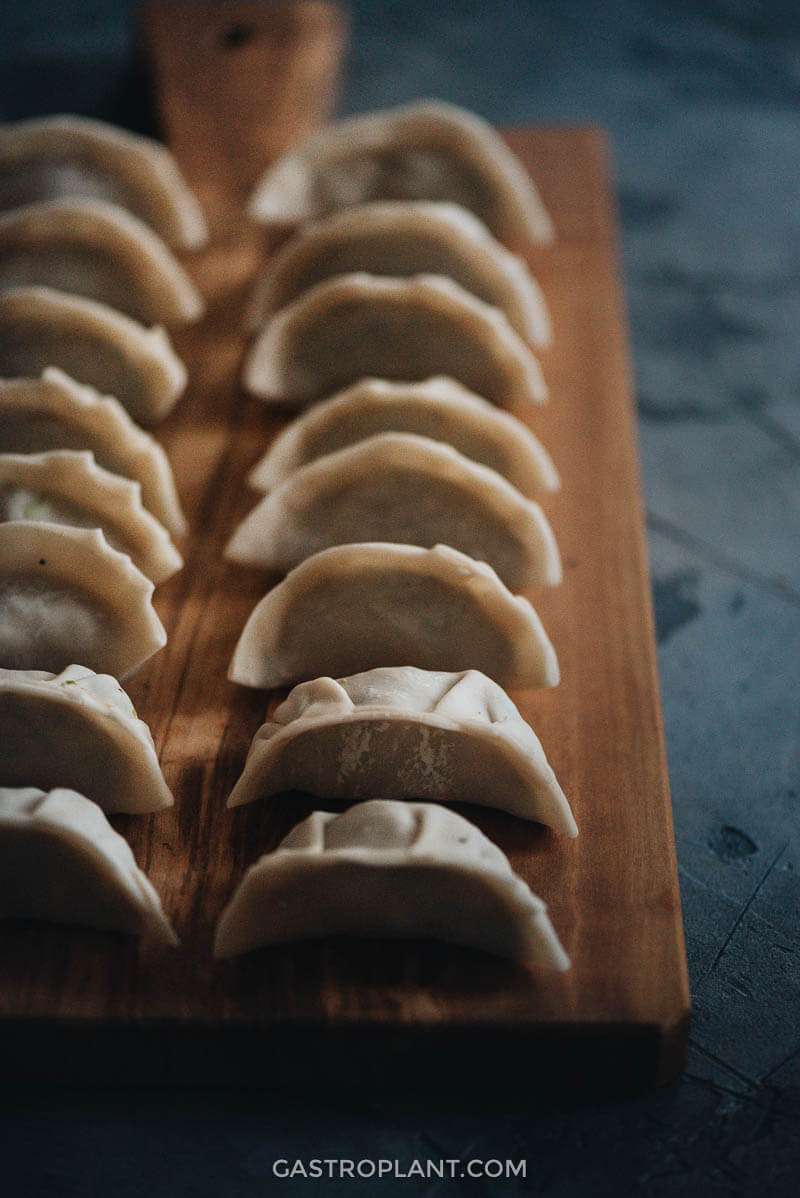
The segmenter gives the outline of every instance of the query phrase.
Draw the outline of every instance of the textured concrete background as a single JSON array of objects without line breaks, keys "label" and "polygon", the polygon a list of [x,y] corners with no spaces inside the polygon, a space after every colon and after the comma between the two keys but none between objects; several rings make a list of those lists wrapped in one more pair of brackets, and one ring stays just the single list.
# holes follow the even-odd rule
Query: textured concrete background
[{"label": "textured concrete background", "polygon": [[[432,94],[472,107],[498,124],[593,121],[609,128],[615,149],[636,374],[664,708],[694,1007],[694,1030],[688,1070],[680,1081],[652,1097],[568,1105],[522,1095],[259,1095],[224,1092],[131,1092],[1,1093],[0,1193],[11,1195],[233,1196],[374,1193],[713,1196],[794,1194],[800,1162],[800,976],[798,972],[798,715],[800,626],[800,7],[794,2],[756,3],[745,0],[594,4],[580,0],[359,3],[353,6],[352,41],[342,108],[346,113]],[[131,36],[130,5],[116,0],[6,1],[0,8],[0,101],[4,119],[53,110],[85,111],[147,130],[150,122]],[[505,1182],[275,1182],[271,1169],[275,1157],[526,1157],[528,1179]]]}]

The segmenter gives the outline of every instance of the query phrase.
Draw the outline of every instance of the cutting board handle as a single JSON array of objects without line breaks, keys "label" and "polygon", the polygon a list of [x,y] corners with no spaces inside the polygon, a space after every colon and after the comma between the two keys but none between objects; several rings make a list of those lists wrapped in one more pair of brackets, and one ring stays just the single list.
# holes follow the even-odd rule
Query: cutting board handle
[{"label": "cutting board handle", "polygon": [[342,8],[325,0],[300,0],[296,3],[260,3],[243,0],[221,4],[203,0],[160,0],[143,8],[142,29],[152,73],[162,137],[168,142],[207,213],[214,236],[222,236],[234,230],[253,185],[271,160],[328,118],[334,106],[346,38],[346,20]]}]

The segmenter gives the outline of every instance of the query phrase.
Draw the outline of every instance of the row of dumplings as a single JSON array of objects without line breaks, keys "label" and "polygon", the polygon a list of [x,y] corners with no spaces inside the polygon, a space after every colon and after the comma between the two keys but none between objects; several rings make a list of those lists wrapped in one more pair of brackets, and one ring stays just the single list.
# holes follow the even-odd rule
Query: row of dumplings
[{"label": "row of dumplings", "polygon": [[[265,538],[259,508],[232,539],[229,556],[292,571],[255,611],[237,647],[231,677],[261,687],[305,680],[257,734],[231,806],[295,786],[326,798],[367,799],[339,816],[317,811],[248,872],[217,926],[216,953],[226,957],[264,943],[330,933],[439,937],[561,969],[569,964],[543,908],[496,847],[460,815],[418,799],[475,801],[547,823],[569,836],[578,829],[536,737],[500,685],[553,685],[559,679],[555,654],[531,605],[506,588],[558,582],[561,571],[552,533],[534,499],[559,483],[549,456],[521,424],[495,407],[546,397],[538,365],[522,337],[542,345],[550,333],[543,299],[524,269],[467,213],[452,206],[465,185],[473,206],[507,237],[548,236],[547,220],[530,187],[494,135],[466,113],[425,107],[352,123],[340,147],[359,150],[358,130],[369,131],[380,163],[316,161],[315,139],[297,153],[308,160],[307,187],[329,208],[357,178],[372,191],[364,198],[404,202],[369,207],[367,238],[343,218],[317,230],[321,256],[291,257],[315,243],[309,232],[275,258],[252,303],[252,320],[275,314],[256,343],[244,376],[249,386],[253,361],[266,361],[276,382],[251,389],[303,405],[341,383],[349,390],[306,413],[275,445],[253,475],[269,494]],[[7,861],[3,911],[101,924],[175,940],[153,891],[101,811],[157,810],[171,802],[147,731],[116,681],[73,665],[59,675],[34,669],[5,669],[0,677],[0,720],[9,750],[0,798]],[[106,386],[78,371],[87,353],[67,354],[76,339],[73,307],[71,332],[48,347],[41,379],[10,381],[1,413],[14,451],[51,450],[68,427],[67,445],[94,449],[98,462],[122,463],[177,532],[182,522],[164,453],[119,407],[63,372]],[[84,603],[85,576],[107,575],[100,534],[69,530],[75,571],[48,577],[55,550],[48,520],[31,533],[27,563],[49,569],[46,584],[13,566],[5,593],[10,643],[31,654],[34,610],[72,646],[86,639],[101,651],[102,667],[124,677],[137,663],[106,658],[117,638],[142,650],[146,603],[129,603],[127,625],[107,605],[93,622],[112,588],[96,586]],[[8,295],[21,307],[70,300],[41,290],[65,277],[23,256]],[[77,276],[100,290],[82,298],[84,315],[120,332],[99,305],[118,295],[94,250],[76,252]],[[74,186],[74,122],[54,123],[41,175]],[[27,530],[44,496],[41,480],[65,470],[44,461],[33,485],[12,497]],[[48,862],[48,853],[69,864],[67,890],[42,884],[47,870],[25,871],[26,857]],[[402,129],[422,135],[407,169],[390,145]],[[306,303],[321,295],[322,324],[279,322]],[[515,204],[532,222],[528,229],[501,225]],[[357,522],[382,504],[380,531]],[[94,226],[61,200],[75,230]],[[74,507],[85,488],[75,484],[60,504]],[[158,419],[162,409],[128,407],[140,418]],[[340,127],[316,140],[335,150]],[[389,350],[365,359],[359,344]],[[247,556],[272,537],[267,557]],[[349,508],[342,497],[342,477],[354,493]],[[286,161],[267,175],[282,184]],[[339,515],[320,531],[324,511]],[[299,216],[283,203],[281,220]]]},{"label": "row of dumplings", "polygon": [[545,301],[525,263],[502,244],[550,243],[553,226],[525,170],[487,123],[452,105],[424,102],[343,122],[322,131],[276,161],[258,184],[249,207],[254,218],[268,225],[302,225],[298,233],[273,256],[252,297],[247,320],[258,333],[243,366],[244,386],[261,399],[304,406],[368,376],[407,382],[444,374],[500,407],[546,400],[546,387],[532,348],[548,345],[552,331]]},{"label": "row of dumplings", "polygon": [[[458,675],[393,667],[342,680],[320,679],[297,687],[256,736],[244,772],[228,802],[234,807],[290,788],[350,800],[377,792],[402,798],[361,802],[339,817],[317,811],[249,872],[218,924],[215,954],[228,957],[262,944],[335,933],[440,938],[519,958],[530,964],[564,968],[568,963],[540,902],[513,873],[505,857],[467,820],[432,803],[409,801],[410,796],[481,803],[544,822],[571,836],[576,831],[569,807],[533,733],[501,688],[474,670]],[[25,917],[84,923],[177,942],[154,889],[136,865],[126,841],[113,830],[103,814],[156,812],[172,804],[148,730],[117,680],[74,665],[58,675],[40,671],[0,670],[0,722],[4,738],[4,787],[0,787],[0,911],[5,918]]]},{"label": "row of dumplings", "polygon": [[75,662],[125,678],[166,642],[165,632],[152,607],[152,590],[183,564],[172,538],[186,530],[168,461],[156,441],[135,422],[156,422],[170,410],[186,384],[186,372],[162,326],[195,320],[204,309],[201,298],[170,247],[195,248],[207,239],[204,217],[169,153],[154,142],[78,117],[52,117],[0,128],[0,407],[0,585],[3,591],[0,662],[4,667],[59,670]]},{"label": "row of dumplings", "polygon": [[259,398],[305,409],[276,439],[247,480],[265,495],[232,535],[225,554],[234,561],[287,574],[255,607],[236,646],[228,676],[244,686],[294,688],[256,735],[228,805],[235,806],[292,790],[355,805],[340,815],[318,810],[246,873],[219,922],[216,952],[226,956],[280,940],[326,934],[433,936],[558,969],[570,964],[540,902],[514,874],[506,857],[475,826],[439,803],[463,802],[495,807],[575,837],[578,827],[538,739],[503,688],[553,686],[560,678],[556,654],[534,608],[515,591],[561,582],[557,543],[537,500],[559,488],[559,477],[547,451],[520,420],[502,409],[542,402],[548,395],[534,351],[552,335],[544,298],[523,261],[498,241],[550,241],[553,229],[529,178],[493,131],[472,115],[446,105],[422,104],[334,125],[275,162],[256,189],[250,211],[267,224],[306,222],[272,257],[252,296],[247,320],[256,334],[242,371],[244,386]]},{"label": "row of dumplings", "polygon": [[172,539],[186,528],[168,459],[158,442],[136,422],[152,424],[166,417],[184,390],[187,375],[163,326],[184,324],[202,314],[202,300],[172,251],[202,246],[208,236],[202,212],[171,157],[161,146],[90,120],[55,116],[0,128],[0,401],[0,914],[89,924],[151,935],[172,945],[177,942],[157,895],[105,813],[154,811],[172,803],[149,734],[117,680],[131,674],[167,640],[152,604],[153,587],[181,569],[182,559]]}]

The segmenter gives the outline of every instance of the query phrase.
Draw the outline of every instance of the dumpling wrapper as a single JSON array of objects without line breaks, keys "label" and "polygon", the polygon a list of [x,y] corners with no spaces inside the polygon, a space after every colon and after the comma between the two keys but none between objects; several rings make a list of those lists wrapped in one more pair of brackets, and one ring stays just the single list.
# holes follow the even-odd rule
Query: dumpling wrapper
[{"label": "dumpling wrapper", "polygon": [[0,216],[0,292],[22,286],[45,286],[104,303],[145,324],[184,325],[199,318],[204,312],[203,299],[177,259],[152,229],[123,208],[99,200],[64,200],[28,205]]},{"label": "dumpling wrapper", "polygon": [[117,398],[135,420],[145,423],[159,422],[170,412],[186,387],[187,370],[175,353],[163,327],[147,328],[103,303],[41,287],[19,287],[0,295],[0,374],[9,377],[35,376],[48,366],[58,367],[76,380]]},{"label": "dumpling wrapper", "polygon": [[266,454],[249,473],[248,483],[259,490],[270,491],[295,470],[316,459],[378,433],[392,431],[413,433],[449,444],[465,456],[497,471],[531,499],[559,489],[560,479],[549,454],[524,424],[512,415],[494,407],[453,380],[439,376],[417,383],[395,383],[369,378],[305,410],[277,435]]},{"label": "dumpling wrapper", "polygon": [[78,924],[148,936],[175,947],[179,942],[164,912],[157,892],[138,866],[126,840],[113,829],[98,805],[71,789],[59,788],[46,793],[34,787],[15,789],[0,788],[0,919],[34,919],[66,924]]},{"label": "dumpling wrapper", "polygon": [[410,433],[381,433],[323,457],[297,470],[261,500],[234,532],[225,552],[228,559],[286,572],[312,554],[338,544],[371,541],[407,543],[430,547],[441,542],[490,564],[507,585],[515,590],[560,584],[562,577],[560,557],[553,533],[538,503],[526,498],[494,470],[471,461],[446,444]]},{"label": "dumpling wrapper", "polygon": [[172,806],[173,798],[162,775],[149,727],[139,719],[131,701],[116,679],[73,664],[58,675],[49,672],[0,669],[0,738],[4,749],[0,757],[0,785],[11,787],[32,785],[47,790],[63,785],[88,797],[106,812],[143,814]]},{"label": "dumpling wrapper", "polygon": [[153,583],[134,566],[129,557],[111,548],[99,530],[78,529],[56,524],[23,521],[0,524],[0,667],[13,669],[62,670],[77,658],[92,669],[125,679],[166,643],[166,632],[152,606]]},{"label": "dumpling wrapper", "polygon": [[243,771],[227,802],[232,807],[295,789],[323,799],[356,801],[377,794],[393,799],[421,799],[445,802],[463,802],[501,809],[525,819],[539,821],[572,838],[578,830],[568,802],[546,758],[539,739],[503,689],[477,670],[449,673],[399,666],[372,670],[337,680],[325,676],[296,686],[255,734]]},{"label": "dumpling wrapper", "polygon": [[502,310],[515,330],[533,346],[547,346],[553,334],[546,302],[525,261],[502,246],[473,214],[455,204],[420,202],[381,202],[342,211],[305,228],[273,254],[256,285],[249,313],[250,328],[258,329],[269,316],[295,300],[307,289],[338,275],[362,271],[376,276],[409,277],[421,274],[445,275],[481,300]]},{"label": "dumpling wrapper", "polygon": [[268,688],[289,685],[324,675],[343,676],[382,666],[411,665],[424,669],[455,671],[476,668],[504,686],[535,687],[557,685],[560,676],[556,654],[533,607],[524,597],[512,595],[489,566],[442,544],[430,550],[411,545],[366,543],[338,546],[313,555],[294,569],[255,606],[237,643],[229,672],[230,680],[253,687]]},{"label": "dumpling wrapper", "polygon": [[264,224],[291,224],[319,218],[330,212],[375,200],[425,200],[454,202],[475,213],[501,242],[553,242],[553,224],[527,171],[492,127],[479,116],[451,104],[427,100],[346,120],[323,129],[275,160],[260,179],[250,200],[250,214]]},{"label": "dumpling wrapper", "polygon": [[0,209],[4,210],[40,202],[66,198],[101,199],[124,207],[154,229],[169,244],[186,251],[202,247],[208,240],[207,224],[199,202],[186,183],[175,160],[165,146],[153,140],[89,118],[70,115],[54,115],[0,126]]},{"label": "dumpling wrapper", "polygon": [[57,368],[48,368],[36,379],[0,379],[0,445],[5,452],[36,453],[57,449],[90,450],[101,467],[141,483],[143,503],[174,536],[186,533],[186,521],[181,508],[169,460],[160,444],[150,435],[136,425],[116,399],[101,395],[91,387],[80,385]]},{"label": "dumpling wrapper", "polygon": [[262,400],[304,406],[369,376],[401,381],[421,381],[433,375],[449,375],[500,408],[546,402],[547,391],[538,361],[500,311],[482,302],[451,280],[439,275],[423,275],[408,279],[389,279],[356,272],[318,284],[270,319],[249,350],[243,369],[244,388]]},{"label": "dumpling wrapper", "polygon": [[231,957],[266,945],[331,936],[378,937],[396,939],[432,939],[475,948],[521,961],[528,966],[563,971],[571,965],[547,916],[546,906],[514,872],[507,858],[478,828],[456,813],[436,805],[373,799],[338,815],[318,810],[290,831],[276,850],[261,857],[246,873],[217,924],[214,951],[218,958]]},{"label": "dumpling wrapper", "polygon": [[136,567],[156,585],[181,569],[182,560],[167,531],[142,505],[140,484],[109,472],[98,466],[90,451],[57,450],[41,454],[0,454],[0,522],[31,521],[101,529],[110,546],[130,556]]}]

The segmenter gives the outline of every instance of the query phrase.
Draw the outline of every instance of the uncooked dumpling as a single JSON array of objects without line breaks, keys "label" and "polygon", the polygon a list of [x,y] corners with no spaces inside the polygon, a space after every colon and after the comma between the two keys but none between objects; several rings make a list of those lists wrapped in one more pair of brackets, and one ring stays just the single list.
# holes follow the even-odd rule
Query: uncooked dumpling
[{"label": "uncooked dumpling", "polygon": [[255,219],[268,224],[294,223],[319,218],[327,213],[373,200],[430,200],[455,202],[475,213],[502,242],[552,242],[554,235],[552,223],[526,170],[491,126],[478,116],[453,105],[432,101],[425,101],[361,116],[326,127],[277,159],[261,178],[251,199],[250,210]]},{"label": "uncooked dumpling", "polygon": [[69,199],[26,206],[0,216],[0,292],[21,286],[46,286],[108,304],[144,324],[183,325],[200,317],[205,309],[198,291],[165,243],[145,224],[121,207],[101,201]]},{"label": "uncooked dumpling", "polygon": [[487,305],[444,276],[424,275],[409,279],[391,279],[352,273],[318,284],[272,318],[255,341],[244,363],[244,386],[260,399],[303,406],[366,377],[375,376],[392,380],[417,381],[439,374],[450,376],[500,407],[544,402],[548,396],[538,361],[500,311]]},{"label": "uncooked dumpling", "polygon": [[106,200],[128,209],[155,230],[168,243],[182,249],[195,249],[205,244],[208,238],[206,222],[198,201],[188,187],[172,155],[158,142],[85,117],[59,115],[27,120],[0,127],[0,210],[69,197]]},{"label": "uncooked dumpling", "polygon": [[218,922],[214,955],[228,958],[266,945],[331,936],[383,937],[394,939],[433,939],[476,948],[542,968],[567,970],[570,963],[546,914],[546,906],[513,871],[508,859],[479,829],[458,814],[437,805],[373,799],[338,815],[318,810],[294,828],[274,851],[261,857],[246,873]]},{"label": "uncooked dumpling", "polygon": [[127,841],[113,829],[98,805],[71,789],[59,788],[46,793],[34,787],[12,789],[0,788],[0,919],[35,919],[67,924],[78,924],[148,936],[174,946],[178,943],[158,896],[145,874],[139,869]]},{"label": "uncooked dumpling", "polygon": [[303,791],[323,799],[354,800],[380,794],[388,798],[466,802],[500,809],[548,825],[571,838],[578,834],[575,820],[538,739],[507,694],[489,678],[475,670],[449,673],[400,666],[372,670],[336,680],[326,676],[298,685],[255,734],[243,772],[227,803],[231,807],[290,790]]},{"label": "uncooked dumpling", "polygon": [[0,454],[0,522],[25,520],[100,529],[112,547],[130,556],[136,566],[156,584],[174,574],[182,566],[182,560],[167,531],[141,504],[141,485],[105,470],[97,465],[91,452],[59,450],[41,454]]},{"label": "uncooked dumpling", "polygon": [[158,327],[149,329],[105,304],[42,287],[19,287],[0,296],[0,374],[9,377],[35,376],[48,366],[57,366],[79,382],[89,384],[118,399],[135,420],[146,423],[158,422],[169,413],[185,388],[187,375],[184,365],[176,355],[165,329]]},{"label": "uncooked dumpling", "polygon": [[545,300],[524,261],[504,248],[474,215],[455,204],[419,202],[399,203],[382,202],[343,211],[302,229],[295,237],[275,252],[258,282],[250,310],[250,327],[258,329],[267,317],[293,301],[312,286],[336,276],[361,271],[380,276],[408,277],[420,274],[446,275],[476,297],[503,310],[513,328],[534,346],[548,345],[552,333]]},{"label": "uncooked dumpling", "polygon": [[32,785],[47,790],[64,785],[94,800],[105,812],[148,813],[173,805],[173,798],[163,778],[148,726],[138,718],[132,703],[116,679],[73,664],[58,675],[46,671],[0,669],[0,786],[14,787]]},{"label": "uncooked dumpling", "polygon": [[60,671],[77,659],[92,669],[123,678],[131,674],[166,643],[166,633],[152,606],[153,583],[134,566],[129,557],[111,548],[100,531],[24,521],[0,524],[0,665],[4,668]]},{"label": "uncooked dumpling", "polygon": [[49,368],[37,379],[0,379],[0,446],[4,452],[37,453],[55,449],[89,449],[99,465],[112,472],[141,483],[143,503],[175,536],[186,532],[186,522],[181,509],[170,464],[162,447],[152,436],[137,427],[116,399],[99,395],[92,387],[79,385],[57,368]]},{"label": "uncooked dumpling", "polygon": [[429,547],[442,542],[490,564],[509,587],[519,590],[542,585],[556,585],[562,580],[560,559],[553,533],[539,505],[526,498],[496,472],[461,455],[450,446],[415,434],[384,432],[327,455],[297,470],[265,497],[237,528],[225,553],[229,559],[280,571],[288,570],[315,552],[335,545],[363,541],[399,542]]},{"label": "uncooked dumpling", "polygon": [[547,451],[522,422],[481,399],[453,380],[439,376],[420,383],[395,383],[369,378],[303,412],[276,437],[266,454],[250,473],[247,481],[259,490],[269,491],[296,469],[318,458],[376,434],[389,431],[414,433],[450,444],[462,454],[499,472],[524,494],[534,498],[560,488],[559,476]]},{"label": "uncooked dumpling", "polygon": [[558,659],[535,611],[524,597],[512,595],[489,566],[444,545],[426,549],[411,545],[369,543],[340,546],[319,552],[294,569],[256,605],[237,643],[229,674],[232,681],[263,688],[283,686],[324,675],[336,677],[383,666],[412,665],[425,669],[455,671],[476,668],[505,686],[534,687],[556,685],[559,679]]}]

